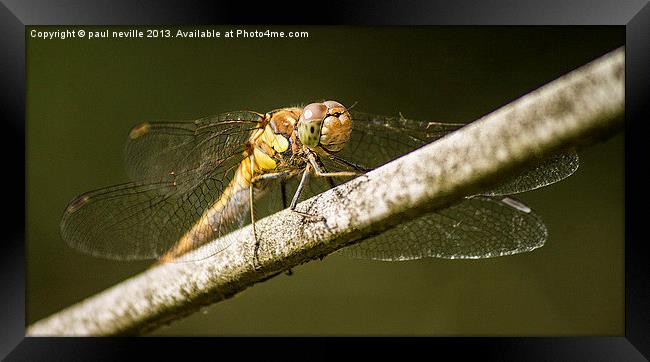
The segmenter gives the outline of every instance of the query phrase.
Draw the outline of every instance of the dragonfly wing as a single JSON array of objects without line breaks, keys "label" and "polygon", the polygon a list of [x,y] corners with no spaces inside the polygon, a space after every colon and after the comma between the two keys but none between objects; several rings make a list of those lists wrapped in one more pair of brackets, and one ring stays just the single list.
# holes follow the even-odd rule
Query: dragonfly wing
[{"label": "dragonfly wing", "polygon": [[243,147],[252,130],[259,127],[261,119],[257,113],[245,112],[230,112],[191,121],[145,122],[134,127],[130,132],[125,151],[125,161],[128,174],[133,181],[152,180],[158,180],[166,178],[171,174],[177,174],[193,170],[198,170],[194,174],[201,175],[207,173],[197,169],[204,168],[214,168],[214,160],[243,151]]},{"label": "dragonfly wing", "polygon": [[[184,122],[151,123],[145,125],[146,129],[134,128],[127,149],[127,158],[132,177],[137,177],[137,181],[105,188],[83,194],[71,202],[64,212],[60,227],[62,237],[72,247],[92,255],[121,260],[154,259],[162,256],[189,230],[219,198],[231,184],[236,170],[243,158],[243,146],[255,124],[229,119],[223,115],[188,124]],[[230,196],[238,201],[225,203],[226,207],[220,211],[224,216],[210,215],[211,220],[220,220],[210,229],[211,236],[221,236],[243,225],[249,208],[248,192],[231,192]],[[166,146],[171,147],[174,152],[167,151]]]},{"label": "dragonfly wing", "polygon": [[[86,193],[71,202],[65,210],[61,223],[61,236],[72,247],[86,253],[110,259],[123,260],[155,259],[160,257],[174,245],[194,224],[223,191],[223,183],[227,176],[222,172],[214,172],[202,182],[189,189],[180,188],[169,181],[165,182],[141,184],[129,183],[110,187]],[[242,211],[238,215],[233,213],[219,225],[217,235],[222,235],[241,226],[245,218],[248,204],[247,199],[242,201]],[[244,199],[249,195],[244,193]]]},{"label": "dragonfly wing", "polygon": [[[335,157],[344,161],[338,161],[334,158],[320,157],[324,167],[327,171],[334,171],[355,169],[348,164],[361,166],[360,170],[369,170],[380,166],[412,151],[428,143],[436,140],[466,125],[453,123],[429,122],[410,120],[400,116],[392,117],[353,111],[351,115],[353,120],[353,128],[350,139],[342,150]],[[329,182],[316,177],[312,177],[309,184],[319,184],[303,191],[302,200],[330,188]],[[332,180],[337,185],[342,184],[353,177],[337,177]]]},{"label": "dragonfly wing", "polygon": [[352,112],[353,127],[350,142],[336,155],[344,159],[364,166],[368,168],[375,168],[380,166],[426,144],[434,141],[466,125],[465,124],[455,123],[428,122],[405,119],[401,116],[394,117],[388,116],[382,116],[359,112]]},{"label": "dragonfly wing", "polygon": [[488,196],[494,196],[514,194],[532,190],[558,182],[572,175],[579,168],[579,157],[575,151],[567,151],[567,152],[554,155],[544,160],[535,167],[509,179],[492,189],[481,194]]},{"label": "dragonfly wing", "polygon": [[431,257],[454,259],[473,259],[494,257],[526,252],[540,247],[545,243],[547,236],[547,229],[538,215],[521,202],[511,198],[502,199],[477,196],[438,212],[426,215],[405,223],[360,243],[344,248],[340,252],[345,255],[356,258],[392,261],[409,260]]},{"label": "dragonfly wing", "polygon": [[[337,156],[349,162],[361,165],[370,168],[374,168],[401,156],[461,128],[465,124],[453,123],[429,122],[406,119],[402,116],[397,117],[383,116],[357,112],[352,112],[353,122],[353,131],[350,140],[346,146]],[[578,168],[579,159],[575,151],[567,151],[543,160],[537,165],[505,181],[499,186],[482,194],[495,196],[518,193],[533,190],[560,181],[569,176]],[[334,169],[341,168],[341,164],[331,160],[323,160],[327,167]]]}]

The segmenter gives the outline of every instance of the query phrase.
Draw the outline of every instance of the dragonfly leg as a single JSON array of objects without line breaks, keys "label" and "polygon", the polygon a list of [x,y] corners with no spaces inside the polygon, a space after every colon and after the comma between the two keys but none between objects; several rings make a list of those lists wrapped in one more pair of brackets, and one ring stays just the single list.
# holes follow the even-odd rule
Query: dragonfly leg
[{"label": "dragonfly leg", "polygon": [[283,180],[280,181],[281,196],[283,209],[285,209],[287,208],[286,187],[286,182]]},{"label": "dragonfly leg", "polygon": [[338,172],[322,172],[324,173],[315,172],[315,175],[319,177],[349,177],[361,175],[362,173],[350,171],[342,171]]},{"label": "dragonfly leg", "polygon": [[282,199],[283,209],[287,209],[286,188],[286,184],[285,179],[294,175],[294,172],[278,172],[276,173],[270,173],[258,176],[253,177],[251,181],[254,183],[265,180],[280,179],[281,195]]},{"label": "dragonfly leg", "polygon": [[351,162],[337,156],[337,155],[326,150],[324,150],[333,161],[363,173],[370,171],[373,168],[368,168],[362,165]]},{"label": "dragonfly leg", "polygon": [[316,169],[314,172],[316,176],[321,177],[325,177],[329,178],[336,177],[346,177],[357,176],[363,174],[362,172],[354,171],[346,171],[328,172],[321,170]]},{"label": "dragonfly leg", "polygon": [[296,206],[300,195],[308,179],[311,169],[311,167],[308,163],[303,173],[303,175],[291,203],[290,208],[292,211],[304,217],[310,218],[316,220],[324,220],[324,217],[314,215],[296,210]]},{"label": "dragonfly leg", "polygon": [[369,168],[363,166],[346,160],[335,155],[331,154],[330,157],[335,161],[354,169],[361,172],[367,172],[373,169]]},{"label": "dragonfly leg", "polygon": [[331,172],[327,172],[320,167],[314,155],[309,153],[308,158],[312,167],[314,168],[314,172],[316,176],[321,177],[346,177],[357,176],[363,173],[359,171],[347,171]]},{"label": "dragonfly leg", "polygon": [[291,210],[296,211],[295,208],[297,204],[301,192],[302,192],[303,188],[309,177],[310,171],[310,165],[308,164],[305,168],[300,182],[295,193],[291,203],[290,208]]},{"label": "dragonfly leg", "polygon": [[[334,177],[326,177],[326,179],[330,187],[331,188],[337,187],[336,186],[336,184],[333,178]],[[323,169],[323,172],[327,172],[327,170],[325,166],[320,159],[316,159],[315,161],[319,166],[322,171]]]},{"label": "dragonfly leg", "polygon": [[290,172],[279,172],[275,173],[269,173],[253,177],[251,180],[252,183],[254,183],[265,180],[275,179],[280,178],[280,179],[288,177],[292,175],[292,173]]},{"label": "dragonfly leg", "polygon": [[249,201],[251,220],[251,224],[254,241],[254,267],[256,270],[259,269],[259,253],[258,255],[260,245],[257,236],[255,224],[254,207],[253,203],[254,201],[254,186],[255,182],[252,181],[256,179],[254,175],[254,167],[255,163],[253,154],[251,154],[250,159],[251,181],[249,187]]},{"label": "dragonfly leg", "polygon": [[[280,180],[281,197],[282,201],[283,209],[287,209],[286,186],[286,181],[283,179]],[[289,270],[285,271],[285,275],[289,276],[293,275],[293,273],[292,269],[287,269]]]}]

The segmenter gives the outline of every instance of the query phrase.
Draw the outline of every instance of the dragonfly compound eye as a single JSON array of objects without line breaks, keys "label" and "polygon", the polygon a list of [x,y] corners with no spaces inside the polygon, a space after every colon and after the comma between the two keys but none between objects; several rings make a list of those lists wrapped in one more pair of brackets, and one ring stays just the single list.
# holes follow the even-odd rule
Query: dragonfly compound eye
[{"label": "dragonfly compound eye", "polygon": [[327,107],[327,115],[323,122],[320,139],[320,144],[330,152],[337,152],[341,150],[350,139],[352,128],[352,121],[349,113],[343,105],[335,101],[327,101],[322,103]]},{"label": "dragonfly compound eye", "polygon": [[321,103],[312,103],[304,107],[298,123],[298,137],[303,144],[309,147],[316,147],[320,143],[321,131],[325,117],[327,116],[328,107]]}]

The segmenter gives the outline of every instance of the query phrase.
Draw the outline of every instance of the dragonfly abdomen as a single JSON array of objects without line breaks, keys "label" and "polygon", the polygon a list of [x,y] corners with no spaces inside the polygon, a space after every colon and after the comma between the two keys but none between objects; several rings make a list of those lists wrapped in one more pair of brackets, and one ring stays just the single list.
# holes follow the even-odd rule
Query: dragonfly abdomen
[{"label": "dragonfly abdomen", "polygon": [[[190,251],[217,238],[222,236],[236,228],[243,226],[246,216],[251,209],[250,195],[251,187],[255,187],[253,192],[255,200],[264,193],[265,182],[256,182],[254,186],[252,181],[254,177],[274,172],[281,162],[277,157],[288,150],[289,145],[288,141],[284,136],[274,133],[270,126],[266,125],[263,129],[258,129],[253,132],[244,151],[242,160],[239,164],[231,181],[216,201],[204,211],[201,217],[179,240],[175,245],[160,258],[160,262],[169,262]],[[229,245],[224,245],[215,250],[209,250],[207,257],[224,249]]]}]

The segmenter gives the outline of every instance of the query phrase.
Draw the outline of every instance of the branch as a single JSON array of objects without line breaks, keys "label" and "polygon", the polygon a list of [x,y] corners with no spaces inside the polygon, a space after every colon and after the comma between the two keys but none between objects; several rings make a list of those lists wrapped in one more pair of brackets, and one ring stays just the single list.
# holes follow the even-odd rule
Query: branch
[{"label": "branch", "polygon": [[396,226],[414,217],[446,207],[467,195],[495,185],[505,176],[522,170],[543,158],[565,148],[586,145],[622,127],[624,106],[624,49],[620,48],[522,97],[450,135],[355,179],[303,202],[298,205],[299,210],[323,216],[323,220],[309,220],[287,209],[256,222],[260,242],[258,270],[253,265],[254,245],[250,225],[234,232],[238,241],[219,254],[200,262],[161,264],[28,327],[26,335],[111,335],[144,333],[163,324],[190,314],[206,305],[226,299],[251,286],[298,265],[329,254],[343,247]]}]

